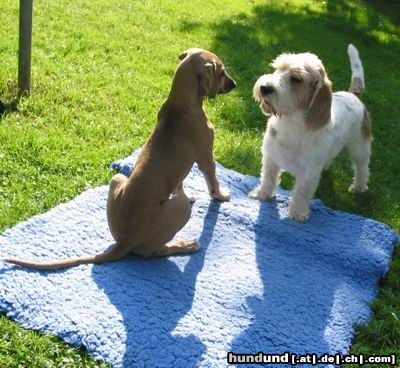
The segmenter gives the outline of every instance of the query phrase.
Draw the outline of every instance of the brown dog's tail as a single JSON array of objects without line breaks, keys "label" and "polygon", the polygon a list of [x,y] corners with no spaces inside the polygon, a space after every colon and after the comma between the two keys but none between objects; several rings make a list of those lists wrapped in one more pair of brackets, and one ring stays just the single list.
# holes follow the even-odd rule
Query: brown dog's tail
[{"label": "brown dog's tail", "polygon": [[127,247],[120,244],[115,244],[103,252],[97,255],[75,257],[63,260],[58,261],[44,262],[40,262],[30,261],[18,258],[11,258],[1,259],[3,261],[24,267],[41,270],[54,270],[64,268],[72,267],[83,264],[88,264],[92,263],[96,264],[115,261],[129,254],[131,250]]},{"label": "brown dog's tail", "polygon": [[358,50],[351,44],[349,44],[348,49],[348,53],[350,60],[351,67],[352,73],[351,85],[348,91],[354,94],[361,99],[363,93],[365,89],[364,74],[363,67],[359,55]]}]

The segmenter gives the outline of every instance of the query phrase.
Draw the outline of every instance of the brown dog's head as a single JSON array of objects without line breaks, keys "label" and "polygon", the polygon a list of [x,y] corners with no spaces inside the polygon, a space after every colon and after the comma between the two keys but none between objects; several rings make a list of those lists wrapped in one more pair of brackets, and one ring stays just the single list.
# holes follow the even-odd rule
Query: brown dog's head
[{"label": "brown dog's head", "polygon": [[190,48],[179,55],[179,59],[184,63],[191,63],[195,69],[199,79],[200,95],[203,97],[215,98],[216,94],[227,93],[236,87],[236,83],[229,75],[226,71],[222,61],[214,54],[206,50],[195,48]]}]

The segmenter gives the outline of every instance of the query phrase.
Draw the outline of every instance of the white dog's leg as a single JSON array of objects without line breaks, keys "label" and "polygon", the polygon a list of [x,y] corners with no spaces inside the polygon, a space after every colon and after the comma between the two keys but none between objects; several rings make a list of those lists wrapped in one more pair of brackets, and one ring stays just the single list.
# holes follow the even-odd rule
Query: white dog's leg
[{"label": "white dog's leg", "polygon": [[349,188],[349,192],[365,192],[368,188],[367,184],[369,176],[369,164],[371,149],[371,141],[362,138],[359,140],[353,141],[348,145],[348,149],[352,160],[354,165],[354,177],[353,182]]},{"label": "white dog's leg", "polygon": [[368,162],[355,162],[354,170],[355,172],[353,182],[349,188],[349,191],[354,193],[357,192],[365,192],[368,188],[367,182],[368,184],[369,171]]},{"label": "white dog's leg", "polygon": [[319,182],[320,176],[320,172],[313,175],[301,176],[296,177],[296,181],[295,186],[293,193],[293,197],[291,198],[289,212],[289,218],[290,218],[296,221],[303,222],[307,220],[309,216],[309,202],[312,198],[317,188]]},{"label": "white dog's leg", "polygon": [[260,186],[255,189],[249,193],[249,197],[254,199],[265,200],[271,200],[274,196],[276,187],[278,183],[280,168],[273,161],[268,159],[267,155],[263,155],[263,160],[261,174],[261,181]]}]

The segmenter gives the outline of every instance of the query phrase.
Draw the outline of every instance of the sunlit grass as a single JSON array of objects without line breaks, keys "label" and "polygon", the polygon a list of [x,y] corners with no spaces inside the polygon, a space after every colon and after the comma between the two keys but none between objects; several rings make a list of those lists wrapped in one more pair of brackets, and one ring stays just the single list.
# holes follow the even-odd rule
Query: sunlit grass
[{"label": "sunlit grass", "polygon": [[[372,155],[370,191],[367,195],[353,196],[347,192],[352,173],[347,155],[341,155],[323,177],[317,195],[329,206],[380,220],[400,231],[400,191],[398,175],[400,167],[399,108],[400,76],[400,5],[395,1],[328,0],[324,1],[223,0],[159,1],[77,1],[45,0],[34,3],[32,97],[20,103],[18,112],[10,113],[0,120],[0,231],[20,221],[70,199],[87,188],[107,183],[112,175],[108,169],[110,162],[126,155],[145,142],[155,123],[157,112],[168,91],[179,53],[190,46],[209,48],[221,57],[238,83],[238,90],[205,104],[216,129],[215,156],[225,166],[247,174],[258,175],[261,161],[260,146],[266,120],[252,98],[252,86],[259,75],[271,70],[268,63],[282,51],[311,51],[322,57],[335,89],[347,89],[350,81],[350,70],[346,53],[348,43],[354,43],[360,51],[366,74],[367,91],[364,98],[373,118],[375,140]],[[4,317],[0,321],[0,367],[94,366],[89,359],[49,337],[25,331]],[[369,325],[358,329],[353,351],[373,354],[396,352],[400,357],[400,294],[400,264],[397,253],[374,307],[374,317]],[[0,0],[2,23],[0,30],[0,99],[9,103],[16,95],[18,11],[18,2]],[[293,179],[286,175],[283,179],[283,187],[290,188]]]}]

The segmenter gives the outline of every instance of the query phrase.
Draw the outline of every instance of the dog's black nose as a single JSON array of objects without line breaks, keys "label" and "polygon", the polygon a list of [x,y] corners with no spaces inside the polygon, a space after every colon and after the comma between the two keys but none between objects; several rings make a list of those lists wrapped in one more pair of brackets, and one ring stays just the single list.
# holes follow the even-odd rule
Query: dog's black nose
[{"label": "dog's black nose", "polygon": [[234,89],[237,86],[235,81],[233,79],[229,78],[228,77],[227,83],[226,81],[224,89],[219,91],[218,93],[227,93]]},{"label": "dog's black nose", "polygon": [[274,93],[274,87],[273,87],[269,85],[261,85],[260,88],[261,94],[266,96],[272,93],[273,91]]}]

